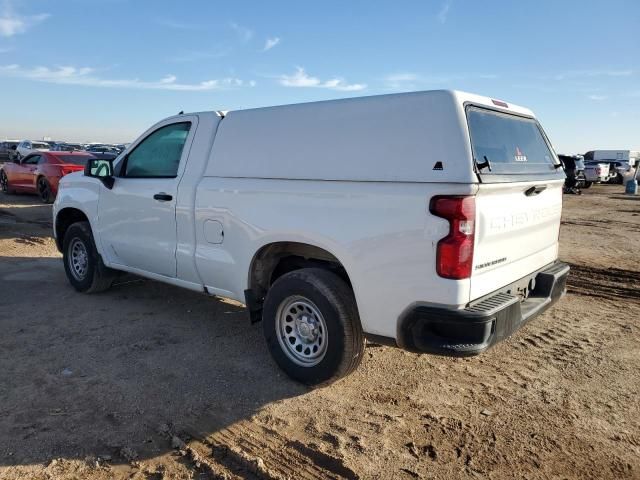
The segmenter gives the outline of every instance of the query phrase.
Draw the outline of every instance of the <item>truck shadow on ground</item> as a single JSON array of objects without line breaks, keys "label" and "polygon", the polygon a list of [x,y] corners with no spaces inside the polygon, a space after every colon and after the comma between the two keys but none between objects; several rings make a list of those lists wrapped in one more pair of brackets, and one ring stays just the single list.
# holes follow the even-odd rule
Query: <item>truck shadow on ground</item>
[{"label": "truck shadow on ground", "polygon": [[242,308],[203,295],[135,277],[126,277],[109,291],[94,295],[84,295],[76,292],[67,284],[60,258],[28,258],[0,257],[0,388],[0,466],[45,463],[54,458],[80,459],[90,455],[108,456],[116,463],[155,457],[172,450],[167,432],[196,430],[212,433],[251,416],[267,403],[305,393],[307,389],[291,381],[279,371],[271,359],[263,341],[260,324],[251,326]]}]

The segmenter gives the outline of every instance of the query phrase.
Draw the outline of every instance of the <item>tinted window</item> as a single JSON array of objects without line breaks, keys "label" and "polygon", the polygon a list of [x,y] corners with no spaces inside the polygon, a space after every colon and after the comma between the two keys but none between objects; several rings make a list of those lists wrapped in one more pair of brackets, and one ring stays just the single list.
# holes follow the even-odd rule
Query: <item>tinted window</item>
[{"label": "tinted window", "polygon": [[56,155],[56,157],[61,163],[70,164],[81,165],[85,165],[88,159],[93,157],[88,155]]},{"label": "tinted window", "polygon": [[22,162],[22,164],[29,165],[37,164],[39,161],[41,157],[40,155],[33,155],[35,156],[30,156],[25,158]]},{"label": "tinted window", "polygon": [[136,147],[127,157],[125,168],[125,176],[130,177],[176,177],[182,152],[191,124],[186,122],[184,123],[173,124],[160,128],[151,134]]},{"label": "tinted window", "polygon": [[520,117],[472,107],[468,109],[467,116],[474,158],[478,164],[489,160],[491,167],[491,172],[486,168],[482,170],[482,174],[529,173],[547,173],[554,170],[554,158],[536,121],[532,119]]}]

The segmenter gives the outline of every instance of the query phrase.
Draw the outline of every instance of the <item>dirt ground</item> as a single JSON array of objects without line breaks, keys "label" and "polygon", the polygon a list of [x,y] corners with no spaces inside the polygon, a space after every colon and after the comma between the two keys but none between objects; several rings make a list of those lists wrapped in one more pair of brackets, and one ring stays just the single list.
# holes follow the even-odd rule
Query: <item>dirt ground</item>
[{"label": "dirt ground", "polygon": [[285,378],[272,361],[263,342],[260,325],[250,325],[243,311],[235,305],[151,281],[128,276],[108,292],[91,296],[78,294],[67,284],[60,257],[51,238],[50,207],[40,205],[34,196],[0,196],[0,478],[66,479],[265,478],[269,479],[358,478],[368,479],[465,478],[640,478],[640,197],[623,196],[621,186],[594,186],[582,196],[565,196],[560,257],[572,265],[568,296],[508,340],[478,357],[459,359],[410,354],[397,349],[369,345],[359,371],[329,388],[308,390]]}]

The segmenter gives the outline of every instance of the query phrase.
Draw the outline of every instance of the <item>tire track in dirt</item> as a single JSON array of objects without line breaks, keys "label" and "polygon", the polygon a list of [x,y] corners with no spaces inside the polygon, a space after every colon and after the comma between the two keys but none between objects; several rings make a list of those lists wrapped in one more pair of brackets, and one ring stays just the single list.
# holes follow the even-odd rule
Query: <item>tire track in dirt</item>
[{"label": "tire track in dirt", "polygon": [[640,272],[615,268],[600,268],[569,263],[571,270],[567,282],[567,288],[569,292],[581,295],[611,299],[624,299],[628,301],[640,302]]},{"label": "tire track in dirt", "polygon": [[[512,383],[521,385],[528,381],[534,381],[542,370],[549,367],[561,369],[583,363],[586,357],[603,348],[610,342],[615,333],[612,329],[618,328],[629,329],[629,325],[613,320],[605,321],[595,321],[571,315],[554,315],[553,324],[535,322],[528,324],[516,337],[512,345],[518,351],[523,353],[514,359],[518,367],[504,373]],[[567,284],[568,291],[574,294],[617,301],[623,298],[625,302],[640,303],[640,272],[613,268],[606,269],[570,264],[571,268]]]},{"label": "tire track in dirt", "polygon": [[640,232],[640,224],[632,222],[628,222],[616,220],[602,219],[595,219],[591,220],[562,220],[560,224],[567,225],[591,227],[607,229],[614,227],[616,227],[635,232]]},{"label": "tire track in dirt", "polygon": [[537,328],[533,324],[528,326],[514,346],[522,352],[535,351],[534,355],[525,355],[516,361],[533,374],[539,373],[539,371],[549,365],[559,368],[563,368],[569,365],[575,365],[583,361],[584,357],[595,349],[600,348],[605,341],[604,333],[610,325],[581,322],[568,318],[563,317],[558,319],[552,327],[545,329]]},{"label": "tire track in dirt", "polygon": [[341,480],[350,480],[360,478],[357,474],[345,465],[342,460],[320,451],[298,440],[286,438],[274,430],[248,421],[242,421],[209,435],[201,436],[196,433],[172,434],[172,443],[188,457],[197,467],[205,467],[212,478],[282,480],[292,478],[303,480],[311,480],[322,478]]}]

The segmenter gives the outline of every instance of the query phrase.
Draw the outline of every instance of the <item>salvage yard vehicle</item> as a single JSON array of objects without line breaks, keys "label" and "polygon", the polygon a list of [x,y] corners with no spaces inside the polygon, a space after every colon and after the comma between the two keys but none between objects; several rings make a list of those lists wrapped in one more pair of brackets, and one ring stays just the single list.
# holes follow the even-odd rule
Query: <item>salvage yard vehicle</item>
[{"label": "salvage yard vehicle", "polygon": [[347,375],[361,363],[366,339],[414,351],[450,355],[474,355],[507,337],[564,295],[569,266],[557,261],[564,172],[544,132],[530,110],[490,98],[454,91],[429,91],[367,97],[236,111],[181,114],[160,121],[135,141],[115,161],[90,159],[84,172],[63,177],[54,207],[54,233],[69,282],[77,291],[91,293],[107,289],[120,270],[211,295],[230,298],[246,304],[251,322],[261,321],[268,347],[277,364],[292,378],[310,385],[324,385]]},{"label": "salvage yard vehicle", "polygon": [[50,151],[51,147],[50,143],[27,140],[23,140],[17,145],[16,152],[16,158],[20,159],[27,156],[32,153]]},{"label": "salvage yard vehicle", "polygon": [[53,146],[52,145],[51,151],[65,151],[69,152],[76,151],[83,151],[84,149],[82,145],[77,143],[59,143]]},{"label": "salvage yard vehicle", "polygon": [[31,154],[20,159],[16,159],[12,162],[6,163],[0,169],[0,189],[6,194],[18,192],[38,194],[43,203],[52,203],[57,195],[59,181],[62,177],[70,173],[84,170],[87,159],[95,157],[84,152],[40,152]]},{"label": "salvage yard vehicle", "polygon": [[608,162],[591,161],[587,161],[585,164],[585,168],[584,172],[585,178],[585,184],[584,188],[588,188],[594,183],[608,183],[612,177],[610,170],[610,166]]},{"label": "salvage yard vehicle", "polygon": [[0,162],[10,161],[13,153],[16,149],[19,142],[20,141],[9,140],[0,142]]}]

